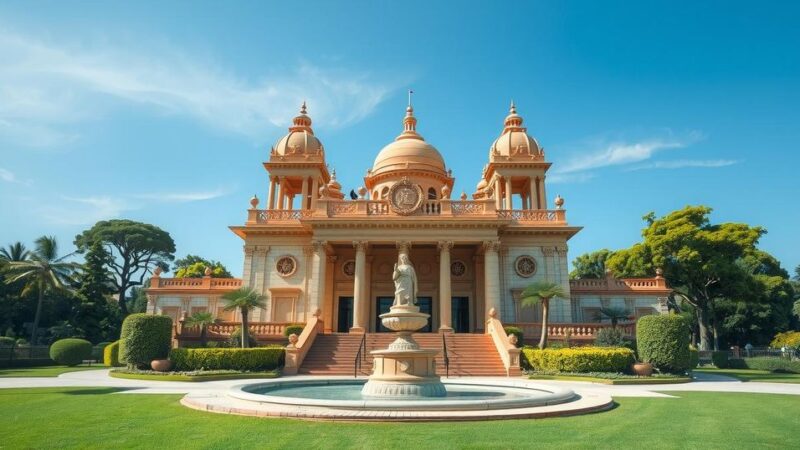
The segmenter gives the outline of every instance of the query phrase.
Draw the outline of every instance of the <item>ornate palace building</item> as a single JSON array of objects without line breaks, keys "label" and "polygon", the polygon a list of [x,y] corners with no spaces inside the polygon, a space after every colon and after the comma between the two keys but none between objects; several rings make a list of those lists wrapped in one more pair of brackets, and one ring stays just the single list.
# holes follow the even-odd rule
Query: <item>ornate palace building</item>
[{"label": "ornate palace building", "polygon": [[[570,296],[551,302],[551,335],[590,338],[601,321],[598,313],[603,306],[625,307],[634,317],[661,312],[669,291],[662,278],[569,280],[567,241],[582,229],[569,223],[561,196],[548,201],[546,181],[549,167],[543,147],[529,134],[512,103],[500,134],[489,147],[485,165],[472,195],[452,193],[455,179],[440,152],[419,134],[412,106],[407,107],[402,132],[378,153],[354,199],[346,198],[336,177],[326,164],[326,148],[315,134],[304,104],[287,133],[272,147],[264,166],[270,177],[265,201],[253,196],[245,223],[230,228],[244,243],[243,279],[167,279],[156,273],[149,289],[149,312],[172,315],[176,321],[186,314],[206,310],[215,313],[223,324],[237,320],[233,312],[225,312],[219,295],[245,284],[268,296],[267,307],[252,314],[254,331],[260,336],[279,335],[284,324],[316,322],[320,334],[384,332],[378,316],[387,311],[393,300],[392,270],[400,251],[407,251],[419,277],[418,305],[431,316],[426,332],[485,333],[490,318],[522,327],[528,339],[539,335],[539,308],[522,308],[519,293],[533,281],[546,280],[560,283]],[[225,334],[224,324],[216,331]]]}]

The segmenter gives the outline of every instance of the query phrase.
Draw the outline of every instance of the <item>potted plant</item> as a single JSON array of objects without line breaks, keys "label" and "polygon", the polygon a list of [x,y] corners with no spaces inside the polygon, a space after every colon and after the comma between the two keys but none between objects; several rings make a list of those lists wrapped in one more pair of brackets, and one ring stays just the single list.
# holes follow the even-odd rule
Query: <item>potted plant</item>
[{"label": "potted plant", "polygon": [[648,377],[652,375],[653,371],[653,365],[648,362],[644,362],[636,361],[632,366],[632,370],[635,375],[639,376]]}]

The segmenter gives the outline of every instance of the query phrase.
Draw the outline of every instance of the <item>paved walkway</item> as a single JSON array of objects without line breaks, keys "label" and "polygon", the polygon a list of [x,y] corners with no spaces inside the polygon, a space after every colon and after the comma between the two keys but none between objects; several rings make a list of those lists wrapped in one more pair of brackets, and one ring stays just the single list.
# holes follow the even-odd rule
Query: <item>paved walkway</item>
[{"label": "paved walkway", "polygon": [[[224,391],[233,386],[250,382],[257,382],[257,380],[228,380],[201,382],[179,382],[119,379],[110,377],[107,369],[67,372],[57,377],[23,378],[0,378],[0,388],[73,387],[107,387],[124,389],[123,393],[156,394],[216,393]],[[742,382],[730,377],[715,374],[697,373],[693,383],[658,385],[609,385],[587,382],[540,380],[531,380],[538,384],[566,387],[578,391],[601,395],[610,395],[614,397],[673,397],[667,392],[694,391],[761,393],[800,395],[800,384],[755,382]],[[471,379],[491,381],[496,379],[508,380],[504,377],[471,377]],[[299,376],[295,378],[305,378],[308,376]]]}]

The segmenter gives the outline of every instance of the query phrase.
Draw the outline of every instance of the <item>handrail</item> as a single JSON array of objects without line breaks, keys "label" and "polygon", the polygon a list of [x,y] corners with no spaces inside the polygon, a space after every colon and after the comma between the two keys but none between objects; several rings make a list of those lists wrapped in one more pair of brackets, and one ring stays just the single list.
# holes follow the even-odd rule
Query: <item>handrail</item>
[{"label": "handrail", "polygon": [[489,312],[489,317],[486,322],[486,333],[490,335],[495,346],[500,356],[506,371],[507,376],[518,375],[520,370],[520,365],[519,361],[520,351],[505,332],[503,325],[499,319],[495,308],[491,308]]},{"label": "handrail", "polygon": [[323,322],[320,316],[321,312],[317,310],[307,323],[300,335],[292,334],[289,337],[289,343],[285,348],[285,361],[283,373],[287,375],[293,375],[297,373],[305,358],[309,350],[312,346],[318,334],[322,332],[323,328]]},{"label": "handrail", "polygon": [[446,373],[446,378],[449,378],[449,360],[446,339],[446,333],[441,333],[442,338],[443,354],[443,359],[445,367]]},{"label": "handrail", "polygon": [[359,348],[354,361],[354,378],[357,378],[358,373],[361,369],[363,356],[365,356],[366,350],[366,333],[367,332],[363,333],[361,341],[359,345]]}]

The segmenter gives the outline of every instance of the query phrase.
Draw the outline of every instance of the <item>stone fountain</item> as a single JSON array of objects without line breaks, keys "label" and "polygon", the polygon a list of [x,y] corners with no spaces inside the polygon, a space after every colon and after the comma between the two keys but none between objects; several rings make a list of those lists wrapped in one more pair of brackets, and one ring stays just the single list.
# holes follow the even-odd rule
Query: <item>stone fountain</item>
[{"label": "stone fountain", "polygon": [[443,397],[447,394],[444,386],[436,372],[435,358],[439,351],[435,349],[420,349],[419,345],[413,338],[412,333],[425,326],[430,316],[420,312],[416,305],[417,283],[416,274],[406,253],[401,252],[393,272],[393,278],[395,285],[395,298],[389,313],[380,315],[383,326],[397,332],[397,338],[387,349],[370,352],[374,356],[373,371],[362,390],[363,395],[373,397],[394,398],[423,397]]}]

